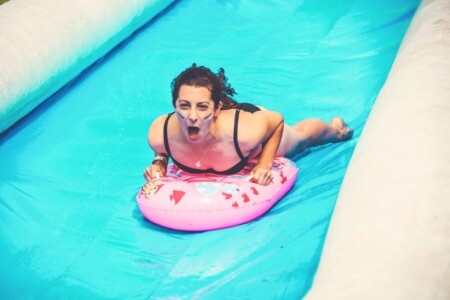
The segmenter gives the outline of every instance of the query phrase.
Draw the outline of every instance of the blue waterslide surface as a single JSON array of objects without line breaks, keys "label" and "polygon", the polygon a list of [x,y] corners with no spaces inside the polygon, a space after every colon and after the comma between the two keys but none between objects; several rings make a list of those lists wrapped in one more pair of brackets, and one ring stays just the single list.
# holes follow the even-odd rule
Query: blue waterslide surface
[{"label": "blue waterslide surface", "polygon": [[[0,137],[0,295],[3,299],[298,299],[305,295],[312,284],[339,189],[354,148],[374,102],[386,78],[400,44],[419,1],[403,0],[339,0],[268,1],[180,0],[161,17],[147,25],[65,87]],[[339,114],[356,130],[352,141],[311,149],[296,157],[295,162],[300,169],[294,188],[265,216],[247,224],[223,230],[189,233],[166,229],[148,222],[140,213],[135,198],[144,181],[142,173],[154,157],[147,144],[147,131],[153,119],[171,111],[170,81],[182,70],[195,62],[215,70],[224,66],[230,84],[238,91],[237,101],[254,103],[282,113],[289,125],[311,116],[327,121]]]}]

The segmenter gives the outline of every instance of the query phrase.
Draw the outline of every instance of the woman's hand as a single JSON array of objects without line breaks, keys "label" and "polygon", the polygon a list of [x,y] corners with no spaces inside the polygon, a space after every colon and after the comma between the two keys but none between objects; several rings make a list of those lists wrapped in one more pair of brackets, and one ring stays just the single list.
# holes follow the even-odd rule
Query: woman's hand
[{"label": "woman's hand", "polygon": [[274,177],[272,173],[271,174],[271,169],[270,167],[260,166],[258,163],[254,168],[251,173],[252,179],[252,181],[257,183],[261,185],[267,185],[272,182],[272,181]]},{"label": "woman's hand", "polygon": [[146,181],[150,181],[155,178],[159,178],[161,176],[165,176],[167,171],[166,166],[164,163],[160,162],[155,162],[155,163],[148,167],[144,172],[144,176],[146,180]]}]

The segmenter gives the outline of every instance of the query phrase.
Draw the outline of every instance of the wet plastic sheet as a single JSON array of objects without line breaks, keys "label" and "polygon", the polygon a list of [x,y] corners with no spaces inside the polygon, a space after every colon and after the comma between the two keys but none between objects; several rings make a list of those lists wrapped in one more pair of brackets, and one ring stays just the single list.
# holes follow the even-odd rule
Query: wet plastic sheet
[{"label": "wet plastic sheet", "polygon": [[[298,1],[263,3],[259,1],[187,1],[179,1],[168,13],[145,28],[88,70],[69,86],[60,91],[0,138],[0,294],[3,298],[26,299],[49,298],[194,299],[299,299],[307,292],[313,281],[330,218],[347,165],[372,105],[386,77],[402,38],[418,3],[410,0],[384,1]],[[158,115],[172,111],[169,82],[193,62],[215,68],[224,67],[230,82],[239,94],[237,100],[256,103],[283,113],[286,122],[291,124],[310,116],[328,120],[335,115],[342,115],[355,130],[353,141],[313,149],[296,158],[299,176],[293,190],[262,218],[247,224],[223,230],[195,233],[188,233],[164,229],[145,220],[138,209],[135,197],[143,182],[142,171],[151,161],[153,155],[147,145],[146,134],[151,121]]]}]

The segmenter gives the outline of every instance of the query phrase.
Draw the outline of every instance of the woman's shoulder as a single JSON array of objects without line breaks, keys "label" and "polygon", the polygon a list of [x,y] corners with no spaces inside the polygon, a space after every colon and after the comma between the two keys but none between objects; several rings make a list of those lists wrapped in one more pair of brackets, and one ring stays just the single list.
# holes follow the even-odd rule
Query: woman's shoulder
[{"label": "woman's shoulder", "polygon": [[[258,112],[249,112],[242,110],[239,111],[239,115],[236,114],[236,109],[231,109],[229,110],[224,110],[221,114],[219,120],[220,127],[226,129],[221,132],[229,139],[234,139],[235,130],[237,125],[237,139],[242,150],[254,148],[261,140],[265,134],[267,127],[264,125],[266,117]],[[238,119],[235,117],[238,116]]]},{"label": "woman's shoulder", "polygon": [[153,132],[154,131],[158,132],[163,130],[164,124],[169,115],[165,114],[158,117],[154,120],[150,126],[149,133]]},{"label": "woman's shoulder", "polygon": [[239,135],[246,139],[252,140],[255,139],[259,140],[261,135],[262,137],[265,133],[266,129],[266,119],[267,119],[265,115],[262,111],[252,112],[241,111],[239,118],[238,126],[238,131]]},{"label": "woman's shoulder", "polygon": [[173,114],[171,113],[169,114],[165,114],[161,115],[154,120],[152,124],[152,125],[154,124],[158,125],[160,124],[164,124],[164,123],[168,117],[169,117]]},{"label": "woman's shoulder", "polygon": [[151,147],[155,150],[164,148],[164,124],[169,115],[165,114],[158,117],[154,120],[150,126],[148,134],[148,141]]}]

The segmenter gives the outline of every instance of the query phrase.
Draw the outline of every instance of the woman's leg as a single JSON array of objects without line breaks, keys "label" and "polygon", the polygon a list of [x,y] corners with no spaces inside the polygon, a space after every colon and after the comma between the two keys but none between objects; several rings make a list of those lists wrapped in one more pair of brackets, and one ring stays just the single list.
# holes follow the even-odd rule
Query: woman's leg
[{"label": "woman's leg", "polygon": [[347,140],[351,138],[353,134],[353,130],[348,127],[347,126],[342,118],[338,117],[334,117],[330,124],[317,119],[307,119],[298,123],[293,126],[285,125],[281,142],[277,154],[281,156],[291,157],[303,151],[308,148],[322,145],[330,143],[335,143]]}]

